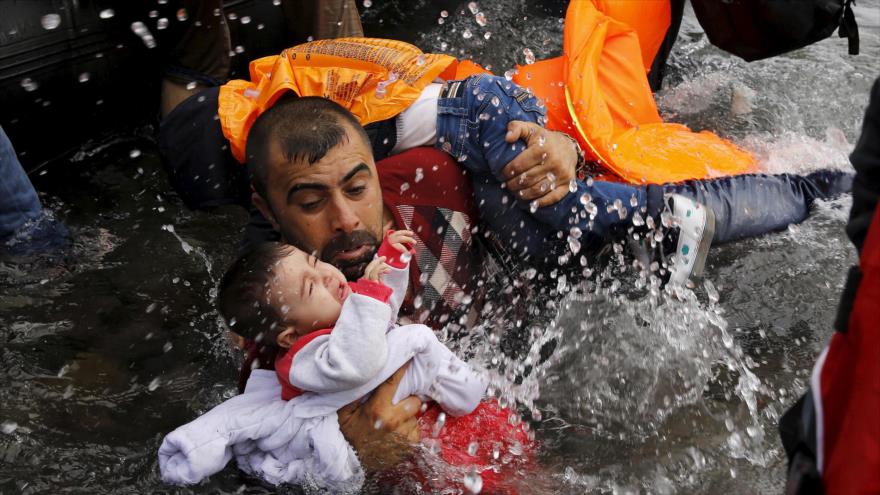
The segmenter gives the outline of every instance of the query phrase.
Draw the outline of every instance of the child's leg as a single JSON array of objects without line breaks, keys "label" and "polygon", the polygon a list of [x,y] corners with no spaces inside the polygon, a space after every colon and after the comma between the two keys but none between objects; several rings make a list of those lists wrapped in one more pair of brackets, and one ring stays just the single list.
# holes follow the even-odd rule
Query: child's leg
[{"label": "child's leg", "polygon": [[[648,189],[619,183],[575,181],[573,191],[553,206],[536,208],[523,201],[517,201],[504,186],[503,168],[526,148],[523,142],[508,143],[504,140],[509,121],[520,120],[544,124],[545,111],[540,101],[520,87],[501,77],[481,75],[462,80],[448,82],[438,102],[437,146],[459,160],[472,174],[482,218],[508,245],[518,244],[517,252],[534,253],[541,248],[547,234],[576,227],[582,231],[582,245],[600,245],[624,226],[630,224],[633,211],[639,209],[643,217],[648,206]],[[656,196],[651,202],[656,215],[662,206],[662,193],[658,188]]]},{"label": "child's leg", "polygon": [[849,172],[820,170],[805,176],[789,174],[772,175],[756,174],[740,175],[708,180],[692,180],[677,184],[667,184],[662,186],[665,192],[681,194],[707,206],[715,212],[715,243],[723,243],[785,229],[788,225],[804,221],[808,215],[811,204],[817,199],[827,199],[851,190],[853,176]]}]

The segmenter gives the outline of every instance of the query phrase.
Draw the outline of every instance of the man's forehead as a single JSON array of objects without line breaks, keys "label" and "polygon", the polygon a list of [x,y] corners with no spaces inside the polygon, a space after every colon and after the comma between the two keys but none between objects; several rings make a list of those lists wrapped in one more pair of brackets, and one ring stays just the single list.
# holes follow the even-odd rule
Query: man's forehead
[{"label": "man's forehead", "polygon": [[292,179],[300,177],[314,177],[338,178],[344,176],[353,168],[361,164],[366,164],[372,169],[374,165],[372,155],[372,150],[356,133],[349,129],[346,136],[334,147],[316,162],[310,164],[306,156],[287,158],[282,150],[283,146],[278,139],[271,142],[270,157],[273,165],[271,169],[280,176]]}]

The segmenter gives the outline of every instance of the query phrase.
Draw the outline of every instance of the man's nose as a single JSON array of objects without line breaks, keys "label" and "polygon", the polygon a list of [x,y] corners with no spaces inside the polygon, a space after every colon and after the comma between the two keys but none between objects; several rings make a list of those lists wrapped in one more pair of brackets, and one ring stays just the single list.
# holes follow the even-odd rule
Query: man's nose
[{"label": "man's nose", "polygon": [[331,224],[334,230],[349,233],[359,229],[361,226],[360,220],[349,201],[344,198],[336,197],[333,201],[333,217],[331,220]]}]

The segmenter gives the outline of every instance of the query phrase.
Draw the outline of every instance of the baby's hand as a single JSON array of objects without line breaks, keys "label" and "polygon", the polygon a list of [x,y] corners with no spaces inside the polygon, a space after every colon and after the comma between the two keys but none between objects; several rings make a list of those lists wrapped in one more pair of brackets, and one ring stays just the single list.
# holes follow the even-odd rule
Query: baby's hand
[{"label": "baby's hand", "polygon": [[387,242],[401,253],[408,252],[416,243],[413,232],[409,230],[397,230],[389,233],[387,237]]},{"label": "baby's hand", "polygon": [[382,282],[382,277],[390,271],[390,267],[385,262],[387,257],[380,256],[373,259],[366,267],[362,278],[365,279],[378,282]]}]

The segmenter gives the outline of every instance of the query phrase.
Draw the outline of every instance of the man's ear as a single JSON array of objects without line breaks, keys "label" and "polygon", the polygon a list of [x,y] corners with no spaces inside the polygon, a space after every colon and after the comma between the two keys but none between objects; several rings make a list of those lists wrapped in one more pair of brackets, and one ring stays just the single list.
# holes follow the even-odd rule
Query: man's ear
[{"label": "man's ear", "polygon": [[253,192],[251,198],[253,203],[262,214],[271,224],[274,230],[280,232],[279,225],[273,213],[266,200],[260,195],[256,192]]},{"label": "man's ear", "polygon": [[298,336],[296,331],[293,326],[287,326],[277,335],[276,340],[276,344],[280,347],[285,349],[289,349],[297,338]]}]

